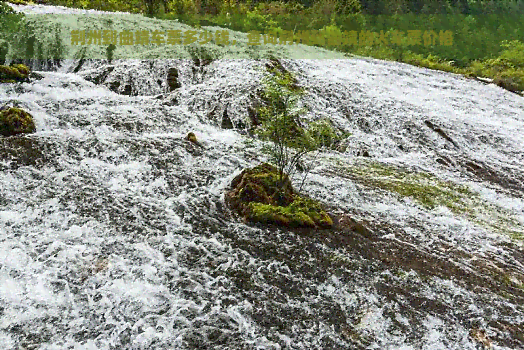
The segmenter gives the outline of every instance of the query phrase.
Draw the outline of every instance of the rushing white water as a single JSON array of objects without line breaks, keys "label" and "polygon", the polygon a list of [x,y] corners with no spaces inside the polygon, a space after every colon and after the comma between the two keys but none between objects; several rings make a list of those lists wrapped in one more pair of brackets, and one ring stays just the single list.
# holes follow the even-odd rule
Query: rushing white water
[{"label": "rushing white water", "polygon": [[[222,197],[232,178],[243,169],[265,160],[260,142],[249,138],[240,126],[249,124],[248,111],[268,60],[217,59],[202,67],[191,60],[116,60],[106,81],[132,85],[132,96],[121,95],[87,80],[110,66],[103,61],[86,62],[77,74],[70,72],[73,65],[64,65],[56,71],[40,72],[44,78],[30,83],[0,85],[0,103],[18,104],[34,116],[38,132],[29,136],[1,139],[0,162],[0,349],[479,349],[481,337],[472,335],[482,329],[495,349],[516,349],[524,346],[524,258],[521,242],[524,231],[524,140],[524,98],[498,88],[450,74],[379,60],[355,58],[335,60],[279,60],[308,92],[302,102],[311,109],[306,119],[329,118],[338,128],[351,133],[340,152],[321,153],[305,187],[306,193],[369,225],[373,235],[295,232],[247,225],[227,211]],[[182,87],[169,94],[166,81],[167,70],[176,67]],[[17,6],[20,11],[68,11],[61,7]],[[194,132],[204,147],[199,148],[183,139],[188,132]],[[221,129],[224,109],[237,129]],[[426,207],[419,191],[428,191],[437,205]]]}]

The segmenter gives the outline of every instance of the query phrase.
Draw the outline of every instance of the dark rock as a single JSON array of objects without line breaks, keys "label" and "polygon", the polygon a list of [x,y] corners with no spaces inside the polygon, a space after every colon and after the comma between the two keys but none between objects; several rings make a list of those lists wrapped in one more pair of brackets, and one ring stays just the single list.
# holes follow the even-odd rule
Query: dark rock
[{"label": "dark rock", "polygon": [[29,76],[30,79],[33,80],[40,80],[44,78],[44,76],[40,74],[35,72],[31,72]]},{"label": "dark rock", "polygon": [[452,160],[445,156],[440,155],[436,160],[436,162],[445,166],[450,167],[455,165],[453,161]]},{"label": "dark rock", "polygon": [[118,89],[120,86],[120,82],[118,81],[114,81],[109,83],[109,89],[114,92],[117,93],[118,93]]},{"label": "dark rock", "polygon": [[339,229],[346,232],[356,232],[361,235],[365,237],[370,238],[374,236],[372,230],[368,226],[361,222],[359,222],[347,215],[342,215],[334,218],[334,222],[335,228]]},{"label": "dark rock", "polygon": [[425,125],[429,127],[429,128],[437,133],[442,137],[452,144],[456,147],[458,148],[458,146],[453,139],[446,134],[442,129],[431,122],[432,121],[426,120],[425,123]]},{"label": "dark rock", "polygon": [[86,76],[84,79],[98,85],[104,83],[106,80],[108,76],[115,68],[114,66],[106,66],[108,67],[104,67],[101,71],[96,73],[96,74]]},{"label": "dark rock", "polygon": [[126,84],[124,88],[124,92],[123,90],[122,94],[125,95],[131,96],[133,91],[132,90],[132,86],[130,84]]},{"label": "dark rock", "polygon": [[170,91],[172,91],[176,89],[181,87],[180,83],[178,80],[178,73],[179,75],[177,68],[173,67],[168,69],[167,76],[167,82],[169,90]]},{"label": "dark rock", "polygon": [[249,106],[247,110],[248,110],[248,115],[251,122],[253,126],[257,126],[261,124],[257,111],[255,107]]},{"label": "dark rock", "polygon": [[361,150],[357,151],[357,156],[367,157],[371,157],[369,151],[365,149],[359,149]]},{"label": "dark rock", "polygon": [[[48,157],[44,153],[46,146],[42,144],[36,139],[21,134],[19,137],[6,137],[0,138],[0,158],[7,162],[7,163],[11,169],[15,169],[21,166],[39,166],[48,161]],[[1,165],[0,169],[2,169]]]},{"label": "dark rock", "polygon": [[81,58],[79,60],[77,64],[73,70],[73,73],[78,73],[84,64],[85,62],[85,56],[84,58],[85,52],[83,52],[83,54]]},{"label": "dark rock", "polygon": [[232,122],[228,115],[227,110],[228,106],[226,105],[223,112],[222,117],[221,127],[224,129],[233,129],[234,127]]},{"label": "dark rock", "polygon": [[459,163],[468,171],[483,181],[487,181],[493,184],[497,184],[503,188],[513,191],[517,191],[524,194],[524,176],[518,173],[511,176],[512,171],[509,169],[498,170],[493,168],[482,162],[477,160],[466,160]]}]

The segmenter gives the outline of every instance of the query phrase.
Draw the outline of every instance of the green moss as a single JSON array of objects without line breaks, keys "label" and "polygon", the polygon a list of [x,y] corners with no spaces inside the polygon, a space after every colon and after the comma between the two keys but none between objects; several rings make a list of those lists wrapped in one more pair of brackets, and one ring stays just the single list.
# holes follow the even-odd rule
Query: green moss
[{"label": "green moss", "polygon": [[333,221],[317,202],[308,198],[296,196],[295,200],[288,206],[277,206],[253,202],[249,203],[248,219],[255,222],[274,223],[285,226],[296,227],[332,227]]},{"label": "green moss", "polygon": [[358,175],[366,184],[386,190],[394,192],[402,196],[411,198],[426,208],[433,209],[440,205],[447,206],[453,213],[464,213],[468,211],[468,203],[463,199],[474,194],[467,187],[443,181],[427,173],[421,172],[410,172],[392,167],[376,163],[372,163],[362,167],[355,167],[351,168],[351,172]]},{"label": "green moss", "polygon": [[31,71],[30,70],[26,65],[22,64],[15,64],[10,67],[18,70],[19,73],[25,77],[28,77]]},{"label": "green moss", "polygon": [[354,165],[348,166],[338,159],[334,159],[332,163],[335,169],[334,174],[348,177],[354,181],[369,187],[377,188],[394,193],[402,197],[408,197],[412,199],[422,207],[431,210],[441,206],[448,208],[453,214],[461,216],[473,223],[494,232],[498,232],[520,241],[524,240],[524,231],[521,223],[511,211],[486,201],[478,194],[472,191],[466,186],[442,180],[431,174],[423,172],[414,172],[395,166],[364,161]]},{"label": "green moss", "polygon": [[12,82],[10,81],[21,82],[28,81],[28,77],[30,73],[29,69],[26,65],[18,64],[13,66],[6,66],[0,65],[0,81],[5,82]]},{"label": "green moss", "polygon": [[6,136],[10,136],[23,133],[30,133],[35,132],[36,128],[31,115],[27,112],[15,107],[13,107],[0,111],[0,135]]},{"label": "green moss", "polygon": [[232,181],[231,189],[226,196],[226,201],[230,207],[236,210],[248,221],[267,223],[290,227],[331,227],[333,224],[332,220],[319,203],[309,198],[300,195],[295,192],[287,175],[283,174],[282,178],[274,166],[267,164],[262,164],[254,168],[245,170]]},{"label": "green moss", "polygon": [[524,240],[524,233],[518,232],[513,232],[511,235],[512,238],[516,240]]}]

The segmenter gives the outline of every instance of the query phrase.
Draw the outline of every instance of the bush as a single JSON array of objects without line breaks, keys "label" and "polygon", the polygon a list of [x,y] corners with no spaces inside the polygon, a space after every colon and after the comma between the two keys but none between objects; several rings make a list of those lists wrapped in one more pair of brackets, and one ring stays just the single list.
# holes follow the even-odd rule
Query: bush
[{"label": "bush", "polygon": [[271,145],[264,148],[269,157],[271,162],[277,167],[280,175],[280,181],[283,181],[283,174],[287,172],[291,176],[296,170],[297,165],[306,154],[316,149],[317,145],[311,137],[300,125],[300,117],[306,110],[298,107],[299,100],[304,91],[296,86],[296,82],[292,74],[286,71],[282,72],[277,68],[273,68],[271,74],[267,75],[263,82],[264,86],[264,90],[262,93],[262,98],[265,102],[264,106],[258,109],[258,113],[260,117],[261,124],[257,130],[257,134],[262,138],[271,141]]},{"label": "bush", "polygon": [[8,5],[4,2],[0,0],[0,33],[3,39],[9,39],[12,33],[16,32],[20,21],[24,16],[24,15],[15,11]]},{"label": "bush", "polygon": [[493,81],[494,83],[503,88],[510,91],[519,93],[524,91],[524,70],[517,70],[512,68],[501,72],[495,75]]},{"label": "bush", "polygon": [[321,148],[334,149],[341,140],[350,136],[350,133],[341,132],[337,132],[329,119],[323,119],[316,121],[309,124],[307,131],[314,143],[314,148]]},{"label": "bush", "polygon": [[499,56],[499,60],[503,62],[511,68],[524,68],[524,44],[518,40],[511,41],[503,41],[500,46],[504,49]]}]

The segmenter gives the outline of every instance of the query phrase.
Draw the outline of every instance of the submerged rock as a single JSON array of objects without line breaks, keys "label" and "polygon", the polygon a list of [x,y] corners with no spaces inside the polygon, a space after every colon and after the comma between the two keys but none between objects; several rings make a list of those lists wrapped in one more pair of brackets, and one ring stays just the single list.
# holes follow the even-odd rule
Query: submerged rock
[{"label": "submerged rock", "polygon": [[12,66],[6,66],[0,65],[0,83],[29,82],[29,76],[31,73],[30,69],[26,66],[22,64],[17,64]]},{"label": "submerged rock", "polygon": [[0,134],[4,136],[10,136],[25,133],[31,133],[35,132],[36,128],[34,123],[33,118],[29,113],[21,109],[15,107],[11,107],[0,111]]},{"label": "submerged rock", "polygon": [[201,145],[196,137],[196,136],[193,132],[189,132],[187,136],[186,135],[186,140],[191,142],[192,143],[202,147],[202,145]]},{"label": "submerged rock", "polygon": [[38,139],[33,136],[20,135],[19,137],[0,137],[0,158],[3,162],[0,166],[0,171],[4,171],[7,169],[16,169],[25,166],[32,166],[38,168],[50,161],[54,156],[49,156],[48,152],[49,148],[47,143],[41,139]]},{"label": "submerged rock", "polygon": [[181,85],[178,79],[179,75],[177,68],[173,67],[168,69],[167,76],[167,82],[169,90],[170,91],[176,90],[177,89],[181,87]]},{"label": "submerged rock", "polygon": [[226,201],[229,206],[236,211],[248,221],[265,223],[291,227],[306,227],[327,228],[333,226],[333,221],[320,204],[312,199],[296,193],[287,174],[284,174],[281,181],[278,169],[270,164],[265,163],[250,169],[246,169],[231,182],[231,189],[226,195]]}]

